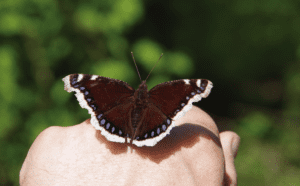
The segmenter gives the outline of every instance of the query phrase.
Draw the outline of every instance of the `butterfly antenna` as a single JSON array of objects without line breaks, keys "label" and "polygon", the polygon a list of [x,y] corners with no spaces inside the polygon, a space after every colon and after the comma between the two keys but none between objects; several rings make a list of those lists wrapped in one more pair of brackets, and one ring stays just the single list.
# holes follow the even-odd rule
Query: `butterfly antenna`
[{"label": "butterfly antenna", "polygon": [[136,67],[136,69],[138,73],[140,80],[142,81],[138,68],[136,63],[135,60],[133,53],[132,51],[131,54],[135,65]]},{"label": "butterfly antenna", "polygon": [[157,61],[155,65],[149,73],[146,79],[144,80],[146,81],[153,70],[156,66],[159,60],[162,58],[163,54],[163,52]]}]

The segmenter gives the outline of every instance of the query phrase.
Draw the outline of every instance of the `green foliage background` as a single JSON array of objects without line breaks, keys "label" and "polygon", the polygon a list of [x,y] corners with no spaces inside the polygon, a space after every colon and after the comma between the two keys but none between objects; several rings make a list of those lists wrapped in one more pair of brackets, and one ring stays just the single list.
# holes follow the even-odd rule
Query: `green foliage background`
[{"label": "green foliage background", "polygon": [[205,78],[211,80],[214,84],[211,95],[197,104],[213,117],[221,130],[233,130],[241,136],[241,143],[236,162],[239,185],[300,185],[300,129],[299,125],[300,107],[300,2],[292,0],[230,0],[226,1],[216,0],[193,1],[125,0],[104,1],[100,0],[0,0],[0,163],[0,185],[18,185],[19,172],[30,146],[40,132],[50,126],[68,126],[80,123],[89,117],[86,110],[82,110],[78,104],[74,95],[64,91],[61,79],[68,74],[75,73],[96,74],[124,80],[137,88],[139,80],[130,55],[130,51],[134,52],[137,63],[144,79],[162,52],[163,57],[151,75],[148,82],[149,88],[164,81],[186,78]]}]

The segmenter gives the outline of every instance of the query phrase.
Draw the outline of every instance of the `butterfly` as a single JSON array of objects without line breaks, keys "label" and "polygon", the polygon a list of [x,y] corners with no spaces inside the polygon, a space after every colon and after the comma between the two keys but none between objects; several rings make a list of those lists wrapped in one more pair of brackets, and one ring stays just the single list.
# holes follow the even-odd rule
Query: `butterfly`
[{"label": "butterfly", "polygon": [[78,100],[81,107],[87,109],[91,117],[91,124],[105,136],[107,140],[114,142],[125,143],[129,142],[139,147],[144,146],[153,146],[167,135],[175,125],[174,122],[183,116],[186,112],[192,108],[192,103],[197,102],[209,95],[212,87],[212,82],[206,79],[184,79],[171,81],[159,84],[154,87],[149,91],[146,84],[146,80],[142,81],[137,90],[136,90],[127,83],[123,81],[102,76],[85,74],[72,74],[63,78],[64,84],[64,89],[69,92],[75,92]]}]

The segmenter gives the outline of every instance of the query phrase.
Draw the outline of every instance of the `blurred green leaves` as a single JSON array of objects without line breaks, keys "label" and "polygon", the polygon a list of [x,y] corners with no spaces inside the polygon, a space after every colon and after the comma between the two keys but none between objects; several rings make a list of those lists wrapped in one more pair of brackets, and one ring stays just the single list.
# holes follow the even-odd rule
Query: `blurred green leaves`
[{"label": "blurred green leaves", "polygon": [[[144,67],[148,69],[152,69],[153,65],[158,59],[159,57],[162,53],[161,51],[163,51],[159,44],[152,41],[148,39],[144,39],[137,41],[134,45],[133,52],[134,50],[134,55]],[[158,63],[157,68],[160,69],[158,68],[162,65]]]},{"label": "blurred green leaves", "polygon": [[119,79],[124,81],[129,82],[135,77],[137,77],[137,72],[135,72],[133,68],[131,68],[123,61],[110,60],[108,61],[102,61],[97,64],[92,70],[92,74],[101,74],[101,76],[108,77],[115,79]]},{"label": "blurred green leaves", "polygon": [[0,60],[1,58],[0,69],[1,69],[0,78],[3,83],[0,84],[0,89],[1,97],[7,102],[11,102],[13,98],[13,93],[15,93],[16,86],[15,84],[15,80],[17,76],[17,71],[14,70],[16,61],[15,60],[15,55],[16,57],[15,51],[11,46],[7,45],[3,45],[1,46],[0,47]]},{"label": "blurred green leaves", "polygon": [[12,35],[17,34],[19,33],[22,27],[22,19],[19,14],[13,13],[8,13],[10,14],[6,14],[2,16],[1,17],[0,22],[1,28],[0,30],[2,34],[8,36]]},{"label": "blurred green leaves", "polygon": [[180,77],[186,77],[190,75],[188,74],[193,74],[195,71],[195,69],[193,61],[189,56],[184,53],[180,52],[167,52],[165,56],[167,63],[168,69],[166,66],[165,69],[166,69],[171,73],[175,73]]},{"label": "blurred green leaves", "polygon": [[54,38],[49,42],[49,46],[47,48],[47,55],[48,59],[52,62],[54,62],[49,65],[54,64],[55,64],[56,60],[57,61],[64,57],[65,57],[71,53],[72,49],[72,45],[69,40],[65,37],[60,36]]},{"label": "blurred green leaves", "polygon": [[[74,21],[78,26],[80,28],[88,32],[96,33],[99,32],[103,32],[108,34],[109,32],[116,33],[121,33],[130,26],[131,26],[139,20],[143,13],[143,9],[142,2],[138,0],[119,0],[115,1],[104,1],[97,3],[98,2],[88,3],[83,3],[79,6],[75,12]],[[99,11],[98,12],[99,8],[105,11]],[[106,11],[103,7],[107,7]]]},{"label": "blurred green leaves", "polygon": [[262,139],[271,128],[273,123],[271,118],[267,115],[262,113],[263,112],[252,112],[254,113],[250,113],[246,116],[241,119],[241,122],[240,127],[243,129],[239,132],[243,132],[242,134],[243,136],[247,136],[249,135],[256,138]]},{"label": "blurred green leaves", "polygon": [[297,11],[292,1],[275,0],[271,1],[261,1],[257,0],[251,1],[244,0],[240,0],[235,2],[234,9],[236,12],[242,15],[252,15],[256,13],[275,14],[284,15],[282,16],[292,15],[297,13]]}]

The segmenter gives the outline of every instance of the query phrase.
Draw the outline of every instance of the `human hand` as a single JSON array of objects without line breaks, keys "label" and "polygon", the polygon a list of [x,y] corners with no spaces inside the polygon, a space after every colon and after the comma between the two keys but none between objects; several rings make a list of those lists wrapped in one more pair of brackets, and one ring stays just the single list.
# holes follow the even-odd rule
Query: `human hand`
[{"label": "human hand", "polygon": [[153,147],[137,147],[133,145],[107,141],[90,123],[89,119],[80,124],[68,127],[50,127],[44,130],[36,139],[32,145],[23,164],[20,174],[20,186],[49,185],[132,185],[130,186],[139,185],[181,185],[237,185],[236,173],[234,165],[234,158],[236,155],[240,139],[237,134],[228,131],[219,134],[218,130],[214,122],[209,115],[197,107],[193,106],[194,107],[175,123],[178,127],[172,129],[170,134]]}]

